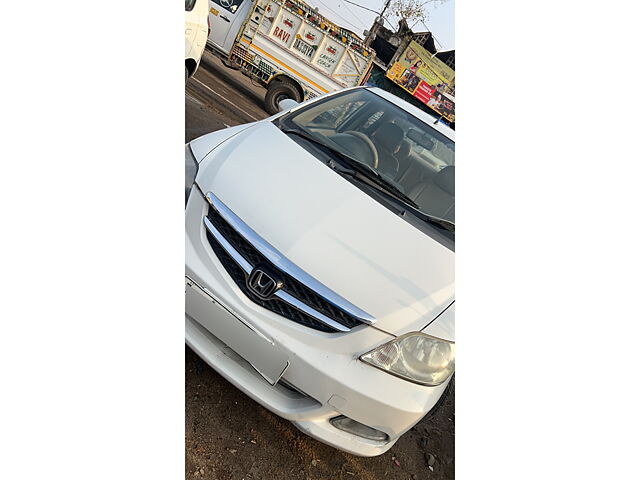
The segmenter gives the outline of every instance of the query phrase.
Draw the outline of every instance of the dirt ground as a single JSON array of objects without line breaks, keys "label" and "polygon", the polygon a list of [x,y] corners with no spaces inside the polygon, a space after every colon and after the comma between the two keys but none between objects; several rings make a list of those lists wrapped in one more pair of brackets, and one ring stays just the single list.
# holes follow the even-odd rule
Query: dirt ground
[{"label": "dirt ground", "polygon": [[[185,474],[187,480],[370,480],[388,478],[401,480],[454,479],[454,388],[433,418],[423,420],[403,436],[389,452],[374,458],[357,457],[329,447],[303,434],[291,424],[263,408],[229,383],[196,356],[189,348],[185,346],[185,403],[186,407],[185,444],[186,451]],[[199,69],[187,86],[185,100],[185,141],[215,130],[267,117],[262,104],[264,90],[237,72],[227,68],[207,52]]]},{"label": "dirt ground", "polygon": [[390,451],[378,457],[366,458],[353,456],[325,445],[303,434],[287,421],[266,410],[229,383],[206,364],[186,346],[186,379],[185,399],[186,405],[186,453],[185,474],[187,480],[343,480],[369,480],[391,478],[400,480],[429,479],[454,479],[454,444],[455,438],[454,387],[442,406],[432,418],[423,420],[403,436]]}]

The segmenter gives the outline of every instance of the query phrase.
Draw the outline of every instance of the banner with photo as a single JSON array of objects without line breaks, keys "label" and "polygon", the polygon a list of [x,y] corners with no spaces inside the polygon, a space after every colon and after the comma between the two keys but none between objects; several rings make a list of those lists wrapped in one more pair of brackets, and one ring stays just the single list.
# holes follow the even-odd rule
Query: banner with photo
[{"label": "banner with photo", "polygon": [[455,99],[452,94],[455,78],[455,72],[440,60],[414,41],[413,40],[387,72],[386,76],[405,90],[449,121],[455,122]]}]

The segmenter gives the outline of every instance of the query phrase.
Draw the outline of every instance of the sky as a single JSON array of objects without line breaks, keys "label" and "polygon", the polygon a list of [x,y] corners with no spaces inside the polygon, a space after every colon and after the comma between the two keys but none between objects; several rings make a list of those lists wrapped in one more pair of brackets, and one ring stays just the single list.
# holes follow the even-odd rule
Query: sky
[{"label": "sky", "polygon": [[[330,20],[339,25],[350,29],[361,35],[364,30],[370,28],[376,16],[374,13],[345,2],[344,0],[304,0],[307,4],[318,7],[320,12]],[[454,49],[454,18],[455,0],[449,0],[443,3],[438,2],[427,6],[428,18],[425,25],[419,24],[412,29],[416,32],[430,30],[437,41],[436,45],[439,50],[447,50]],[[379,12],[383,8],[384,0],[350,0]],[[397,27],[397,19],[387,17],[394,22],[393,27]],[[385,27],[390,27],[385,21]]]}]

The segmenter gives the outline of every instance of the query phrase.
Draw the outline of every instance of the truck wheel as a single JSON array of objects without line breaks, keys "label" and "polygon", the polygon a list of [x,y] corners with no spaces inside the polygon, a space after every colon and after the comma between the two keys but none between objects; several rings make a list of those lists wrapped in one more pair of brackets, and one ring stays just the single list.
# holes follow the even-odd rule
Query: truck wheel
[{"label": "truck wheel", "polygon": [[300,93],[293,82],[289,80],[284,79],[282,80],[276,80],[269,84],[265,98],[265,110],[271,115],[279,112],[279,102],[285,99],[292,99],[299,103],[302,99]]}]

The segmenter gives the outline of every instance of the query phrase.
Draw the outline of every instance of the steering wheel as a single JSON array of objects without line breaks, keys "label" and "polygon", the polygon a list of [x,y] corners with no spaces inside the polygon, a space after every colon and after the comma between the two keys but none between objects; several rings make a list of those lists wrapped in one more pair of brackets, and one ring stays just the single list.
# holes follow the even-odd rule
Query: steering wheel
[{"label": "steering wheel", "polygon": [[343,134],[349,135],[358,139],[363,144],[367,147],[371,154],[372,164],[371,166],[376,169],[378,168],[379,159],[378,158],[378,153],[376,148],[372,141],[364,134],[360,132],[354,131],[347,131]]}]

